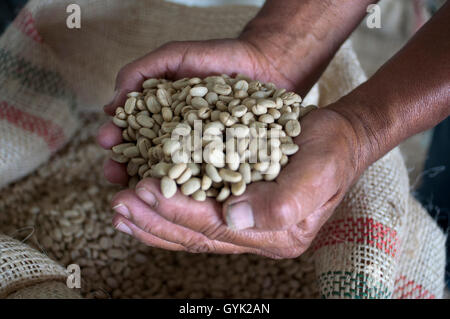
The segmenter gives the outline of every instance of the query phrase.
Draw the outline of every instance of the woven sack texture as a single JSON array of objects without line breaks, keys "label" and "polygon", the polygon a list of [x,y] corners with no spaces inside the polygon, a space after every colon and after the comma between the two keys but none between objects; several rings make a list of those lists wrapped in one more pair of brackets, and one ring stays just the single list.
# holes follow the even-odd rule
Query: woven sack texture
[{"label": "woven sack texture", "polygon": [[[117,189],[104,181],[101,175],[101,163],[107,154],[96,147],[92,136],[103,117],[95,114],[111,95],[115,75],[122,65],[169,40],[193,40],[236,36],[245,24],[257,11],[255,7],[190,8],[158,1],[99,1],[79,1],[83,16],[81,30],[70,30],[65,27],[65,8],[71,2],[43,0],[30,2],[0,40],[0,48],[29,67],[32,80],[47,71],[57,77],[52,81],[36,81],[56,84],[53,90],[44,91],[33,87],[30,80],[20,82],[13,69],[0,73],[3,82],[16,89],[16,94],[0,91],[0,99],[7,100],[0,117],[0,132],[9,134],[8,138],[0,136],[0,159],[6,158],[0,169],[0,185],[18,179],[46,161],[51,152],[60,149],[78,127],[82,127],[66,148],[29,177],[0,192],[0,231],[9,234],[24,226],[32,226],[36,231],[26,242],[35,248],[43,247],[50,257],[65,265],[76,262],[82,267],[83,295],[87,297],[322,297],[374,298],[407,297],[441,297],[443,285],[443,235],[423,209],[410,199],[406,170],[399,151],[395,149],[369,168],[345,198],[333,217],[323,228],[310,251],[295,260],[273,261],[255,256],[222,256],[175,253],[149,248],[111,228],[108,201]],[[364,81],[365,76],[348,41],[341,49],[307,99],[323,106],[337,99]],[[421,244],[421,253],[405,255],[402,251],[408,251],[407,235],[420,224],[429,241]],[[66,131],[63,140],[51,149],[48,145],[45,132],[54,132],[55,125]],[[57,86],[64,97],[50,94]],[[39,123],[35,117],[44,117],[47,112],[52,115]],[[40,146],[38,150],[30,148],[25,140]],[[419,287],[415,293],[410,293],[410,286]],[[44,129],[28,124],[43,123]],[[78,105],[78,117],[74,112],[73,105]],[[11,159],[2,153],[18,155]],[[413,206],[417,209],[415,214],[410,213]],[[10,148],[5,153],[3,144]]]},{"label": "woven sack texture", "polygon": [[72,289],[68,288],[66,284],[58,281],[48,281],[23,288],[7,296],[7,299],[80,299],[80,295]]},{"label": "woven sack texture", "polygon": [[34,285],[49,281],[55,282],[60,281],[65,282],[67,277],[66,270],[57,263],[41,253],[33,249],[29,246],[7,236],[0,234],[0,298],[6,297],[9,293],[28,288]]}]

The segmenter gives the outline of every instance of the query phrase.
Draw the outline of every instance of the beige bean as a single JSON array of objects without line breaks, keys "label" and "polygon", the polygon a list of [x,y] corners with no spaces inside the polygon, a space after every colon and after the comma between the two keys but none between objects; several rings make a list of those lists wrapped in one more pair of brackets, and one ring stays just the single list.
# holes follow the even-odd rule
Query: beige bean
[{"label": "beige bean", "polygon": [[156,93],[156,97],[158,101],[162,106],[169,107],[172,103],[172,99],[170,93],[165,89],[161,88],[159,89],[158,89]]},{"label": "beige bean", "polygon": [[152,140],[158,136],[156,134],[152,129],[144,127],[142,128],[140,128],[138,132],[143,136]]},{"label": "beige bean", "polygon": [[249,163],[242,163],[241,165],[240,163],[239,172],[240,172],[242,176],[242,180],[247,184],[249,184],[251,181],[251,168]]},{"label": "beige bean", "polygon": [[299,103],[302,101],[301,97],[297,94],[293,92],[286,92],[280,95],[280,96],[283,101],[284,104],[287,105],[291,105],[295,103]]},{"label": "beige bean", "polygon": [[251,182],[257,182],[263,180],[263,176],[259,171],[253,170],[251,173]]},{"label": "beige bean", "polygon": [[199,190],[201,186],[201,182],[199,178],[194,177],[190,179],[181,186],[181,192],[185,195],[190,195]]},{"label": "beige bean", "polygon": [[159,80],[152,78],[145,80],[142,85],[142,86],[144,89],[155,88],[159,82]]},{"label": "beige bean", "polygon": [[128,126],[128,122],[125,120],[120,119],[116,117],[115,118],[114,116],[112,120],[115,125],[121,128],[127,128]]},{"label": "beige bean", "polygon": [[151,173],[152,177],[157,178],[161,178],[164,176],[168,175],[170,170],[172,166],[171,164],[163,162],[161,162],[156,164],[151,167]]},{"label": "beige bean", "polygon": [[239,196],[243,194],[245,192],[246,188],[246,182],[243,180],[240,181],[236,183],[231,184],[231,191],[234,196]]},{"label": "beige bean", "polygon": [[218,190],[214,188],[211,188],[206,191],[206,196],[209,197],[218,197],[216,196],[220,193],[219,192]]},{"label": "beige bean", "polygon": [[197,116],[201,119],[206,119],[210,117],[211,113],[211,109],[207,106],[203,107],[201,107],[198,111]]},{"label": "beige bean", "polygon": [[205,191],[209,189],[211,187],[212,183],[212,179],[207,175],[203,175],[201,185],[201,189]]},{"label": "beige bean", "polygon": [[154,120],[148,116],[144,115],[138,115],[136,118],[137,123],[141,126],[144,127],[148,128],[152,128],[153,126]]},{"label": "beige bean", "polygon": [[222,182],[222,178],[216,168],[216,167],[211,164],[206,164],[205,169],[206,174],[210,177],[212,181],[218,183]]},{"label": "beige bean", "polygon": [[258,117],[258,121],[264,123],[269,124],[274,122],[274,119],[272,115],[270,114],[263,114]]},{"label": "beige bean", "polygon": [[135,164],[134,162],[130,161],[127,165],[127,172],[129,176],[133,176],[137,174],[138,173],[139,165]]},{"label": "beige bean", "polygon": [[179,163],[170,168],[169,172],[168,170],[168,175],[171,179],[175,180],[180,177],[187,167],[187,164],[185,163]]},{"label": "beige bean", "polygon": [[149,172],[149,165],[147,164],[142,164],[143,165],[140,165],[138,170],[138,174],[142,179],[144,175],[148,170]]},{"label": "beige bean", "polygon": [[147,162],[147,159],[146,159],[142,157],[134,157],[136,158],[132,158],[130,161],[138,165],[141,165]]},{"label": "beige bean", "polygon": [[278,162],[280,161],[283,154],[279,147],[273,147],[272,145],[270,156],[270,160],[273,162]]},{"label": "beige bean", "polygon": [[230,188],[228,186],[224,186],[220,191],[216,198],[216,199],[218,202],[222,202],[226,200],[230,195]]},{"label": "beige bean", "polygon": [[299,135],[301,131],[301,127],[299,121],[295,120],[289,120],[285,125],[285,130],[287,135],[291,137],[295,137]]},{"label": "beige bean", "polygon": [[127,119],[129,126],[135,130],[139,130],[141,127],[136,120],[136,117],[133,115],[129,115]]},{"label": "beige bean", "polygon": [[144,159],[147,159],[148,157],[148,151],[151,146],[151,142],[146,138],[145,137],[143,138],[139,138],[137,144],[139,151],[141,155]]},{"label": "beige bean", "polygon": [[220,120],[224,125],[228,127],[233,125],[238,122],[238,119],[227,112],[222,112],[220,115]]},{"label": "beige bean", "polygon": [[294,154],[298,151],[299,147],[298,145],[291,143],[287,144],[281,144],[280,148],[283,153],[284,154],[289,156]]},{"label": "beige bean", "polygon": [[214,104],[218,101],[218,97],[217,93],[213,92],[208,92],[205,97],[205,99],[209,104],[210,105],[216,105]]},{"label": "beige bean", "polygon": [[256,105],[257,105],[266,109],[272,108],[276,108],[276,104],[273,100],[267,99],[258,99]]},{"label": "beige bean", "polygon": [[181,145],[179,141],[175,140],[169,140],[165,142],[163,147],[163,151],[165,155],[172,155],[173,153],[181,148]]},{"label": "beige bean", "polygon": [[268,161],[264,161],[266,162],[259,162],[254,164],[253,168],[256,170],[260,172],[264,172],[269,168],[270,164]]},{"label": "beige bean", "polygon": [[213,88],[212,88],[214,92],[220,95],[228,95],[231,93],[232,89],[229,85],[225,84],[217,83],[215,84],[214,84]]},{"label": "beige bean", "polygon": [[116,162],[120,163],[124,163],[128,162],[129,158],[127,156],[120,154],[112,153],[111,158],[113,160]]},{"label": "beige bean", "polygon": [[259,115],[266,114],[267,112],[267,107],[257,104],[253,106],[252,107],[251,109],[254,115]]},{"label": "beige bean", "polygon": [[233,136],[237,138],[244,138],[249,136],[249,134],[250,130],[249,130],[248,126],[241,124],[235,124],[230,128],[232,128]]},{"label": "beige bean", "polygon": [[236,183],[242,180],[242,176],[239,172],[233,171],[229,169],[223,168],[222,167],[219,171],[219,174],[221,177],[225,182]]},{"label": "beige bean", "polygon": [[243,116],[243,115],[247,113],[247,107],[243,105],[239,105],[234,107],[231,109],[231,114],[235,117],[239,118]]},{"label": "beige bean", "polygon": [[176,183],[180,185],[183,184],[189,180],[192,176],[192,172],[188,166],[181,175],[176,179]]},{"label": "beige bean", "polygon": [[240,120],[241,120],[241,123],[245,125],[249,125],[253,120],[254,122],[254,114],[252,112],[248,112],[246,113],[242,116]]},{"label": "beige bean", "polygon": [[285,166],[288,162],[288,156],[284,154],[283,154],[280,160],[280,164],[281,166]]},{"label": "beige bean", "polygon": [[174,180],[166,176],[162,177],[160,185],[161,191],[164,197],[168,199],[172,197],[176,194],[177,188],[177,186]]},{"label": "beige bean", "polygon": [[122,153],[125,149],[129,147],[134,146],[134,143],[121,143],[123,144],[119,144],[112,147],[112,151],[117,154],[122,154]]},{"label": "beige bean", "polygon": [[236,82],[233,87],[236,90],[240,90],[247,91],[249,87],[249,85],[247,81],[244,80],[240,80]]},{"label": "beige bean", "polygon": [[197,77],[194,77],[190,79],[189,78],[188,83],[191,85],[196,85],[200,83],[201,83],[201,79]]},{"label": "beige bean", "polygon": [[129,158],[135,157],[139,155],[140,154],[139,150],[137,146],[132,146],[123,150],[123,155]]},{"label": "beige bean", "polygon": [[193,97],[191,101],[191,104],[194,108],[199,109],[203,107],[208,107],[209,105],[207,101],[204,98],[196,96],[197,97]]},{"label": "beige bean", "polygon": [[198,190],[194,193],[192,194],[192,198],[197,201],[205,201],[207,196],[206,197],[206,193],[205,191],[200,189],[201,190]]},{"label": "beige bean", "polygon": [[169,107],[163,107],[161,111],[162,116],[164,120],[164,121],[168,122],[172,121],[173,117],[173,112],[171,108]]},{"label": "beige bean", "polygon": [[226,155],[226,161],[229,169],[234,171],[238,170],[240,163],[240,157],[238,153],[236,152],[227,152]]},{"label": "beige bean", "polygon": [[193,97],[203,97],[208,93],[208,89],[207,88],[202,86],[197,86],[199,87],[195,87],[191,89],[190,88],[189,94]]},{"label": "beige bean", "polygon": [[147,109],[148,109],[150,113],[154,114],[158,114],[161,110],[161,106],[158,101],[156,97],[153,95],[151,95],[147,97],[146,102]]},{"label": "beige bean", "polygon": [[293,112],[288,112],[281,114],[280,118],[277,121],[277,123],[284,126],[289,120],[297,120],[298,116]]},{"label": "beige bean", "polygon": [[136,105],[137,99],[134,97],[129,97],[126,101],[124,107],[125,112],[128,114],[132,114],[134,112]]},{"label": "beige bean", "polygon": [[279,119],[281,116],[281,112],[278,110],[274,108],[270,108],[272,109],[268,109],[268,114],[272,115],[272,116],[274,119],[275,120]]}]

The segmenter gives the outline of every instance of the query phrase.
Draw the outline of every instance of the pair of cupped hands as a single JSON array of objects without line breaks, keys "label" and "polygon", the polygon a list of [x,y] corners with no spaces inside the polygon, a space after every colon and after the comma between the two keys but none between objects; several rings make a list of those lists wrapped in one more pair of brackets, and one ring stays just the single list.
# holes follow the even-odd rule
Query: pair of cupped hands
[{"label": "pair of cupped hands", "polygon": [[[237,197],[233,196],[221,204],[210,198],[203,202],[198,202],[178,192],[170,199],[164,198],[160,190],[159,180],[147,178],[139,182],[135,189],[126,189],[116,194],[112,201],[114,211],[113,224],[118,230],[133,236],[147,245],[175,251],[202,252],[226,254],[251,253],[276,258],[291,258],[299,256],[308,248],[321,227],[331,215],[361,171],[358,155],[361,151],[360,139],[352,125],[333,105],[309,113],[301,120],[302,132],[294,141],[299,147],[299,151],[289,158],[289,162],[274,181],[251,183],[244,194]],[[241,73],[264,82],[272,82],[280,88],[302,92],[310,88],[298,87],[299,79],[305,72],[301,61],[288,61],[244,39],[228,39],[192,42],[175,42],[167,44],[122,68],[116,79],[116,92],[112,102],[104,107],[105,113],[113,115],[116,108],[123,105],[128,92],[140,90],[142,82],[149,77],[175,79],[224,73],[231,75]],[[98,142],[105,150],[122,142],[121,130],[110,122],[102,126],[98,134]],[[124,165],[108,160],[104,167],[105,176],[110,182],[125,185],[128,179]]]}]

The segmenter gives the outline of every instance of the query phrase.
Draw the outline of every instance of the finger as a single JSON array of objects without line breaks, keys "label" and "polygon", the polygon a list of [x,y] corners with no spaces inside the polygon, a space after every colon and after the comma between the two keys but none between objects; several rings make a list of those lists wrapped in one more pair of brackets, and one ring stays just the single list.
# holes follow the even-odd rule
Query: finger
[{"label": "finger", "polygon": [[97,135],[97,142],[102,148],[106,149],[110,149],[114,146],[121,143],[123,140],[122,136],[121,129],[115,125],[114,125],[111,121],[106,123],[101,126]]},{"label": "finger", "polygon": [[153,235],[145,232],[135,225],[130,221],[120,214],[116,214],[113,219],[113,225],[120,231],[135,237],[140,241],[147,245],[152,247],[156,247],[168,250],[175,251],[185,251],[186,249],[181,245],[164,240]]},{"label": "finger", "polygon": [[154,210],[166,219],[172,222],[202,233],[208,233],[208,230],[212,230],[223,224],[221,213],[220,203],[208,197],[204,202],[197,201],[189,197],[184,195],[178,190],[172,198],[166,199],[162,194],[160,190],[160,181],[156,179],[148,178],[139,182],[136,187],[136,193],[139,198],[154,208]]},{"label": "finger", "polygon": [[183,246],[188,252],[203,252],[226,253],[243,253],[255,251],[254,249],[249,249],[222,242],[211,240],[204,235],[168,221],[158,214],[149,206],[137,197],[135,193],[131,190],[125,190],[117,194],[113,199],[112,204],[115,211],[124,216],[137,227],[146,233],[150,234],[165,241],[177,244]]},{"label": "finger", "polygon": [[125,165],[114,161],[111,159],[107,159],[104,164],[104,174],[106,179],[110,182],[114,184],[124,185],[128,185],[127,184],[129,178],[127,173]]},{"label": "finger", "polygon": [[159,180],[148,178],[139,182],[136,187],[136,195],[143,201],[152,206],[154,211],[165,219],[171,222],[200,233],[212,240],[218,241],[244,247],[250,251],[260,254],[269,251],[274,248],[280,248],[280,242],[284,242],[284,236],[283,232],[263,232],[253,229],[246,229],[242,231],[237,231],[227,226],[222,217],[221,210],[221,204],[212,199],[208,199],[204,202],[199,202],[189,197],[182,194],[178,191],[172,198],[166,199],[160,191]]},{"label": "finger", "polygon": [[115,88],[116,92],[112,101],[104,107],[105,112],[110,115],[114,115],[114,110],[118,107],[124,105],[128,92],[137,91],[141,89],[142,82],[147,78],[156,77],[171,78],[176,72],[182,59],[182,54],[181,47],[174,43],[169,43],[142,57],[130,63],[121,69],[117,75]]},{"label": "finger", "polygon": [[303,150],[296,153],[290,160],[289,164],[283,168],[280,174],[275,181],[250,184],[244,194],[238,197],[232,197],[223,204],[223,215],[229,227],[239,230],[253,227],[260,230],[284,230],[299,223],[334,196],[337,188],[335,175],[337,168],[332,161],[327,159],[325,153],[319,155],[307,145],[302,145]]}]

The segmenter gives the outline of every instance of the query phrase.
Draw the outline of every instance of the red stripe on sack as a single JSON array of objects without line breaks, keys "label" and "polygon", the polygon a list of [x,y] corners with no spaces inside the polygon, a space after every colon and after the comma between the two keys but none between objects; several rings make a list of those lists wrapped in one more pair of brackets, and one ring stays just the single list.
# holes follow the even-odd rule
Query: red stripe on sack
[{"label": "red stripe on sack", "polygon": [[29,37],[35,41],[40,43],[44,41],[43,40],[38,31],[35,25],[35,21],[33,18],[32,14],[25,8],[21,10],[16,18],[13,23],[17,28]]},{"label": "red stripe on sack", "polygon": [[319,234],[319,236],[316,240],[314,246],[314,251],[326,246],[334,245],[344,243],[354,243],[367,244],[377,248],[394,257],[397,252],[397,232],[389,227],[379,222],[374,221],[372,218],[347,218],[345,219],[337,220],[325,225]]},{"label": "red stripe on sack", "polygon": [[394,291],[394,295],[399,294],[398,299],[406,299],[416,294],[416,299],[435,299],[435,296],[426,289],[421,285],[412,280],[407,280],[406,276],[400,276],[395,282],[396,287],[402,280],[404,282],[402,286],[397,287]]},{"label": "red stripe on sack", "polygon": [[26,131],[34,133],[44,139],[51,151],[55,150],[61,146],[65,140],[64,130],[59,126],[48,120],[43,119],[37,116],[30,114],[10,105],[5,101],[0,101],[0,119],[5,119],[10,123]]}]

